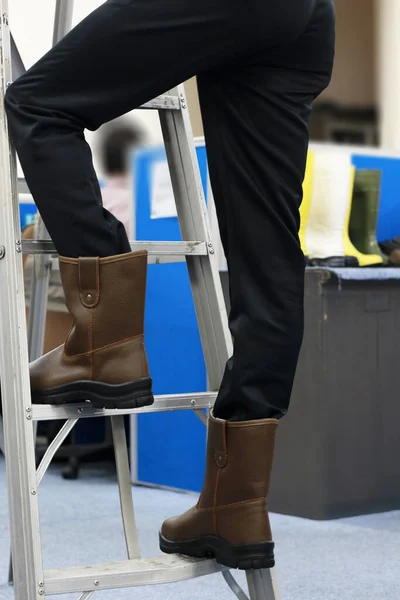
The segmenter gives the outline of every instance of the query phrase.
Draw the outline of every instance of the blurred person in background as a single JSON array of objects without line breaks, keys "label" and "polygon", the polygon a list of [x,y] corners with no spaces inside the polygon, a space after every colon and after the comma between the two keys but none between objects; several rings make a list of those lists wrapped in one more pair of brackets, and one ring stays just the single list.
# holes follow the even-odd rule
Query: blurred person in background
[{"label": "blurred person in background", "polygon": [[33,363],[30,372],[33,402],[56,404],[87,399],[94,407],[133,408],[152,404],[153,398],[143,334],[147,255],[144,251],[132,253],[124,225],[102,206],[101,192],[83,130],[94,130],[197,75],[210,176],[230,278],[230,327],[235,344],[209,422],[207,465],[203,490],[198,504],[186,514],[163,523],[159,541],[163,552],[215,557],[223,565],[248,569],[274,566],[274,553],[266,500],[273,457],[277,421],[287,412],[303,333],[304,259],[298,238],[299,214],[309,137],[308,124],[312,103],[330,83],[334,56],[335,21],[333,0],[211,0],[107,0],[6,91],[8,125],[30,189],[57,250],[68,310],[74,316],[74,326],[64,345]]},{"label": "blurred person in background", "polygon": [[103,127],[100,133],[100,158],[103,169],[105,175],[101,191],[104,208],[108,210],[115,217],[122,222],[130,240],[134,234],[133,227],[133,217],[134,213],[132,171],[132,152],[143,144],[143,135],[141,129],[135,124],[126,120],[120,120]]}]

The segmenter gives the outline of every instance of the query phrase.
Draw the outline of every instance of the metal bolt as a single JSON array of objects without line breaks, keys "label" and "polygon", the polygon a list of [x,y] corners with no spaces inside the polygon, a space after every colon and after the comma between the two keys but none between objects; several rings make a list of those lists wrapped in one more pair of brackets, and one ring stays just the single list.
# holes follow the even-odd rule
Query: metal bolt
[{"label": "metal bolt", "polygon": [[11,86],[12,84],[12,82],[7,82],[6,85],[7,88]]},{"label": "metal bolt", "polygon": [[196,405],[196,402],[193,398],[191,401],[191,405],[194,406]]},{"label": "metal bolt", "polygon": [[27,413],[31,412],[31,407],[27,407],[26,410],[26,412],[29,412]]},{"label": "metal bolt", "polygon": [[39,587],[44,587],[44,582],[41,581],[38,583]]},{"label": "metal bolt", "polygon": [[5,248],[4,246],[0,246],[0,259],[3,259],[5,255]]},{"label": "metal bolt", "polygon": [[84,410],[83,408],[79,408],[78,411],[79,414],[81,414],[85,411]]},{"label": "metal bolt", "polygon": [[94,584],[96,587],[99,586],[99,582],[100,581],[96,580],[95,579]]},{"label": "metal bolt", "polygon": [[44,595],[44,593],[43,589],[40,589],[39,591],[39,595]]},{"label": "metal bolt", "polygon": [[35,496],[37,494],[36,490],[31,490],[31,495]]},{"label": "metal bolt", "polygon": [[33,415],[29,414],[26,416],[27,420],[32,420],[32,416]]},{"label": "metal bolt", "polygon": [[89,292],[87,295],[87,299],[91,299],[92,297],[92,296]]}]

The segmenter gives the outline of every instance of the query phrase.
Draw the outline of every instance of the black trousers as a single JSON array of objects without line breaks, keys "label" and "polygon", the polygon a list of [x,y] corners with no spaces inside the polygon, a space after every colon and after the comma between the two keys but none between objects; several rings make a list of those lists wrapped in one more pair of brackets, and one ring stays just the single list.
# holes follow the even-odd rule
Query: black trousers
[{"label": "black trousers", "polygon": [[124,226],[102,208],[100,191],[83,129],[93,130],[197,74],[211,178],[223,242],[229,266],[231,303],[230,325],[234,341],[234,355],[228,364],[215,409],[216,415],[228,419],[234,412],[243,410],[247,418],[279,417],[287,411],[303,332],[304,259],[298,241],[299,213],[308,141],[308,120],[312,102],[330,82],[334,51],[334,12],[332,0],[109,0],[80,24],[7,91],[6,104],[10,130],[32,194],[59,253],[68,256],[106,256],[130,251]]}]

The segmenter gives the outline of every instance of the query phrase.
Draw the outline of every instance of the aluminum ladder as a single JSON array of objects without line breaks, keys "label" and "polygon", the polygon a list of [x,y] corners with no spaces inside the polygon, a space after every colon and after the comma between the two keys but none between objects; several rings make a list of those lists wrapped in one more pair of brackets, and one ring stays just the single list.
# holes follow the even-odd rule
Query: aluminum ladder
[{"label": "aluminum ladder", "polygon": [[[4,94],[13,77],[20,74],[23,66],[9,28],[8,0],[0,0],[1,87],[0,110],[1,129],[0,136],[0,280],[2,284],[0,299],[0,360],[4,423],[0,437],[0,445],[6,457],[15,600],[39,600],[47,595],[77,593],[79,600],[88,600],[99,590],[176,582],[221,572],[232,591],[240,600],[248,598],[228,569],[209,559],[194,559],[177,556],[163,556],[141,560],[136,528],[123,416],[132,413],[192,409],[206,425],[205,409],[210,409],[213,405],[226,361],[232,349],[220,279],[216,263],[183,85],[141,107],[159,110],[182,236],[184,242],[133,242],[131,250],[148,249],[150,263],[186,261],[188,269],[211,390],[215,392],[156,397],[154,405],[140,410],[96,410],[85,404],[57,407],[31,405],[29,379],[29,358],[34,359],[42,353],[44,336],[47,294],[52,259],[55,249],[41,222],[38,227],[38,240],[22,242],[19,221],[18,192],[26,190],[25,181],[17,181],[16,157],[9,140],[4,105]],[[48,571],[43,570],[37,490],[57,450],[80,418],[111,417],[115,451],[119,489],[128,561]],[[280,600],[275,570],[252,570],[247,573],[250,600]],[[51,444],[37,469],[35,463],[35,424],[40,420],[61,420],[67,421]],[[23,253],[35,255],[31,310],[28,329],[26,323],[22,257]],[[57,0],[53,41],[58,41],[69,29],[72,22],[73,0]]]}]

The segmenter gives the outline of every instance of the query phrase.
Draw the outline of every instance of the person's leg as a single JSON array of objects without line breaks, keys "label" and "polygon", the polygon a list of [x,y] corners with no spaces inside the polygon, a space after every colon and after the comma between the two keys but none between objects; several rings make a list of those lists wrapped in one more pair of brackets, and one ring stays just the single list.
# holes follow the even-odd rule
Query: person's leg
[{"label": "person's leg", "polygon": [[79,25],[29,71],[9,88],[5,101],[10,129],[28,184],[60,256],[60,271],[68,309],[75,322],[65,344],[30,364],[31,400],[36,403],[57,404],[89,400],[95,407],[118,408],[135,408],[153,403],[151,383],[144,345],[143,330],[147,256],[144,252],[132,253],[122,224],[103,209],[99,187],[93,167],[89,148],[84,139],[84,128],[94,129],[162,93],[203,69],[221,64],[249,45],[250,35],[241,0],[233,0],[237,12],[232,15],[232,0],[227,0],[109,0]]},{"label": "person's leg", "polygon": [[334,45],[334,20],[331,0],[317,0],[312,15],[300,35],[291,41],[257,53],[242,64],[200,75],[199,86],[206,136],[211,179],[229,268],[231,301],[230,327],[234,338],[234,356],[228,364],[222,387],[209,422],[205,484],[197,505],[182,516],[166,520],[160,532],[160,546],[163,551],[199,556],[214,556],[218,562],[233,568],[250,569],[269,568],[274,565],[274,548],[268,514],[267,497],[273,459],[275,434],[279,418],[287,410],[302,336],[304,261],[298,238],[299,213],[308,142],[308,120],[312,101],[327,86],[331,75]]},{"label": "person's leg", "polygon": [[308,121],[312,101],[329,83],[334,55],[334,18],[331,0],[318,0],[314,14],[303,34],[295,41],[258,54],[246,66],[205,73],[198,78],[200,98],[204,123],[210,174],[230,276],[230,326],[234,341],[234,355],[228,363],[215,408],[215,416],[227,419],[234,417],[241,419],[280,417],[287,412],[303,333],[304,258],[298,238],[299,214],[308,143]]},{"label": "person's leg", "polygon": [[278,4],[257,0],[109,0],[87,18],[9,89],[5,100],[10,129],[29,186],[59,254],[64,255],[59,264],[69,310],[74,318],[74,327],[64,346],[31,365],[31,386],[33,401],[55,403],[89,399],[98,406],[133,406],[151,402],[151,385],[143,343],[143,320],[146,258],[142,255],[108,258],[118,254],[130,253],[127,237],[121,224],[102,208],[99,188],[84,135],[84,128],[93,129],[134,108],[199,72],[234,63],[255,51],[261,38],[263,47],[274,45],[278,40],[296,37],[309,17],[311,0],[300,4],[295,0],[287,0]]},{"label": "person's leg", "polygon": [[137,107],[194,75],[199,71],[222,63],[249,47],[250,28],[242,0],[148,0],[109,0],[82,22],[32,68],[9,88],[5,99],[10,131],[30,189],[59,254],[70,257],[91,256],[103,257],[130,251],[123,225],[102,208],[99,185],[93,168],[90,150],[84,139],[84,129],[93,129]]}]

